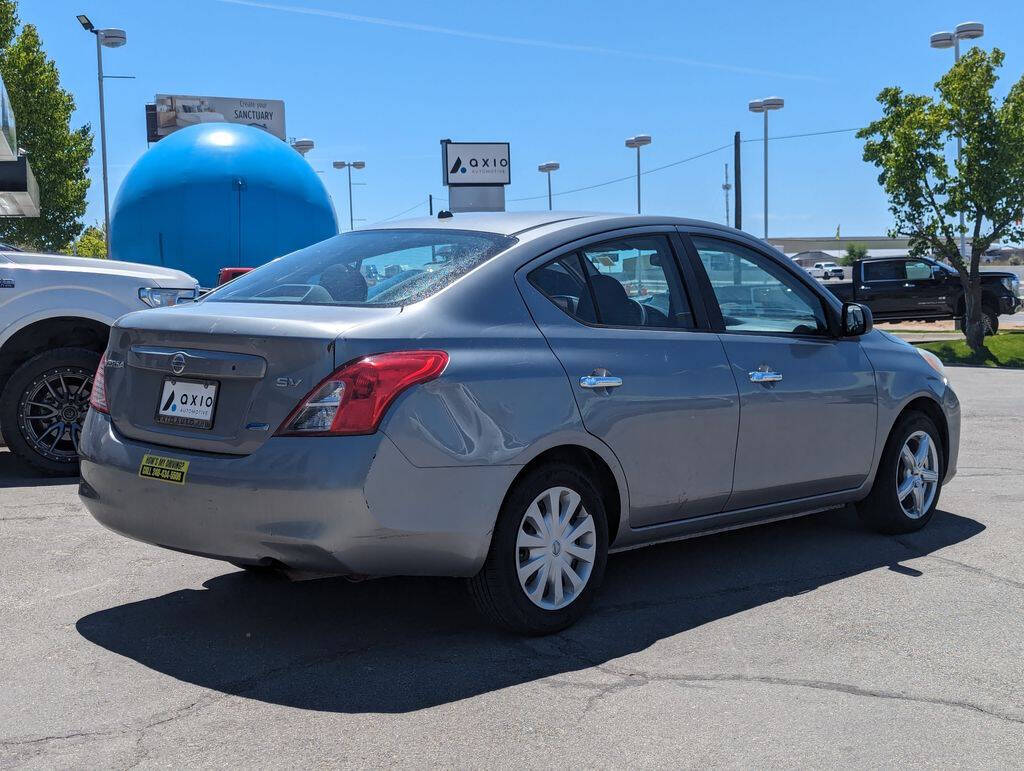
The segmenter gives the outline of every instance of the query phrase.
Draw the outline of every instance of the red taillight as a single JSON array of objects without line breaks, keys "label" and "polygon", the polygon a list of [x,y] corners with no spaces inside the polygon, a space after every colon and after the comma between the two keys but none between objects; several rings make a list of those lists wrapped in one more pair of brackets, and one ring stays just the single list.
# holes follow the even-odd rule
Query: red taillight
[{"label": "red taillight", "polygon": [[401,392],[412,386],[435,379],[443,372],[449,360],[447,353],[440,351],[404,351],[372,355],[343,365],[308,394],[277,431],[278,435],[350,435],[374,433],[389,406]]},{"label": "red taillight", "polygon": [[105,369],[107,356],[105,351],[101,358],[95,375],[93,384],[89,399],[89,403],[92,408],[100,412],[109,414],[109,406],[106,394],[105,383]]}]

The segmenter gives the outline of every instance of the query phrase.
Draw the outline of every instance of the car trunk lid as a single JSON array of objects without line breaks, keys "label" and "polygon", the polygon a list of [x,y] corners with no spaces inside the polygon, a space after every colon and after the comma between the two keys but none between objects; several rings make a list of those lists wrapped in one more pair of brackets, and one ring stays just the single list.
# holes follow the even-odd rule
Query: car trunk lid
[{"label": "car trunk lid", "polygon": [[[251,303],[204,302],[195,305],[138,312],[121,318],[112,330],[105,373],[111,418],[118,432],[132,439],[172,447],[229,454],[248,454],[263,445],[303,397],[347,358],[336,350],[338,337],[354,327],[398,314],[400,309]],[[187,416],[198,413],[187,404],[190,397],[201,409],[205,393],[212,403],[212,425]]]}]

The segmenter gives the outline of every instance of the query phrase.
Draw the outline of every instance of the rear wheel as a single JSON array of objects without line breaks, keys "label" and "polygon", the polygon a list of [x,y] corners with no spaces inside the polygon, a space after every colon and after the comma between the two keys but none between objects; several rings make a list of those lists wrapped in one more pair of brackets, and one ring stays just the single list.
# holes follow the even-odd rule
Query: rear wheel
[{"label": "rear wheel", "polygon": [[607,519],[601,498],[591,480],[576,467],[561,462],[534,469],[516,483],[501,508],[486,562],[478,575],[469,580],[470,591],[479,610],[493,622],[516,633],[538,635],[554,633],[568,627],[582,616],[601,583],[607,558]]},{"label": "rear wheel", "polygon": [[902,418],[890,435],[881,459],[874,484],[868,497],[857,505],[858,512],[863,520],[878,531],[891,534],[912,532],[925,526],[931,518],[937,506],[943,477],[941,437],[933,421],[922,413],[912,412]]},{"label": "rear wheel", "polygon": [[100,353],[80,348],[64,348],[41,353],[20,366],[8,381],[0,398],[0,423],[3,427],[5,440],[12,451],[36,469],[50,475],[74,475],[78,473],[78,445]]}]

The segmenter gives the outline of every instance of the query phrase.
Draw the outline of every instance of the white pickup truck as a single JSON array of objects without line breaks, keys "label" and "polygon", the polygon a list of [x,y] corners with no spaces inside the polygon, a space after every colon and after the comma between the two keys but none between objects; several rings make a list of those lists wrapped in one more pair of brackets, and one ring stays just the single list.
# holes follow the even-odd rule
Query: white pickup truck
[{"label": "white pickup truck", "polygon": [[0,429],[9,449],[40,471],[54,475],[77,474],[77,447],[81,424],[87,410],[94,375],[113,322],[124,313],[191,300],[198,296],[198,281],[183,272],[154,266],[99,259],[5,251],[0,252]]}]

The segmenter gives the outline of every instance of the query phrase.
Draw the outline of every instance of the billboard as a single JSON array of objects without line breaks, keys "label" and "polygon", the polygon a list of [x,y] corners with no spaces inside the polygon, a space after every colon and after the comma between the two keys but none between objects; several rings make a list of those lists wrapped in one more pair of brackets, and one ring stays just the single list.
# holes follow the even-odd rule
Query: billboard
[{"label": "billboard", "polygon": [[154,142],[182,128],[203,123],[224,122],[254,126],[262,129],[282,140],[286,140],[284,102],[280,100],[250,99],[187,95],[157,94],[153,110],[147,104],[147,140]]},{"label": "billboard", "polygon": [[510,185],[510,168],[509,143],[479,143],[443,142],[443,184],[455,186],[482,185]]}]

